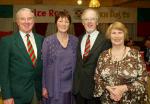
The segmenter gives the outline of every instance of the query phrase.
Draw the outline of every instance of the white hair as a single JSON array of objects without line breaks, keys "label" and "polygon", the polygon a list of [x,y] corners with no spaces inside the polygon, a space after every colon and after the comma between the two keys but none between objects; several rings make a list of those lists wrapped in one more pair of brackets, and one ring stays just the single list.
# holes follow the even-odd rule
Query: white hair
[{"label": "white hair", "polygon": [[16,20],[18,18],[21,12],[25,11],[30,12],[33,16],[34,18],[34,14],[31,9],[27,8],[22,8],[18,10],[16,14]]}]

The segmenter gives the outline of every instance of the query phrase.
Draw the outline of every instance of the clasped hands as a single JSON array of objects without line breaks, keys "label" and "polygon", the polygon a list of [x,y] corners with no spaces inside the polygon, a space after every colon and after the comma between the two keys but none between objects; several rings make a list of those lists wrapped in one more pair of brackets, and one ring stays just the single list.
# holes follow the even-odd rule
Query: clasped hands
[{"label": "clasped hands", "polygon": [[128,92],[128,89],[126,85],[119,85],[117,86],[106,86],[107,91],[108,90],[110,94],[110,98],[115,101],[120,101],[123,95],[127,90]]}]

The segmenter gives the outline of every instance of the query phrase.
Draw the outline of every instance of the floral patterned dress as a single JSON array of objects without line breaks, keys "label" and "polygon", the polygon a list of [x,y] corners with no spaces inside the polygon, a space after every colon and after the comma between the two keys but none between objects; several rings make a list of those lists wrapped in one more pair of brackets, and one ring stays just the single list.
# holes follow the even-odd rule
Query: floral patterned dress
[{"label": "floral patterned dress", "polygon": [[[110,50],[111,49],[104,51],[100,56],[98,61],[94,78],[95,82],[95,87],[94,96],[96,97],[100,97],[101,95],[101,103],[104,104],[145,104],[146,99],[146,95],[148,94],[145,94],[146,90],[145,86],[146,78],[146,67],[144,62],[141,56],[137,50],[133,49],[129,49],[129,50],[123,59],[119,61],[113,61],[111,57]],[[122,85],[125,84],[126,84],[128,88],[128,91],[123,94],[123,96],[120,101],[117,102],[111,99],[110,98],[109,92],[106,89],[106,85],[111,86]]]}]

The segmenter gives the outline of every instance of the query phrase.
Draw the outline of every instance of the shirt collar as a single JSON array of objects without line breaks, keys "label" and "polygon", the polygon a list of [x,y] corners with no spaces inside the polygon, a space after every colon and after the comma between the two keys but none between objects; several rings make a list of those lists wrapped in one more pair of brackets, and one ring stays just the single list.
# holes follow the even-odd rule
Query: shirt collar
[{"label": "shirt collar", "polygon": [[21,36],[24,37],[26,37],[27,34],[29,34],[31,38],[34,37],[32,31],[28,33],[25,33],[21,31],[19,31]]},{"label": "shirt collar", "polygon": [[90,37],[94,36],[96,33],[96,35],[100,32],[96,30],[94,31],[93,32],[89,34],[89,33],[86,33],[87,36],[90,35]]}]

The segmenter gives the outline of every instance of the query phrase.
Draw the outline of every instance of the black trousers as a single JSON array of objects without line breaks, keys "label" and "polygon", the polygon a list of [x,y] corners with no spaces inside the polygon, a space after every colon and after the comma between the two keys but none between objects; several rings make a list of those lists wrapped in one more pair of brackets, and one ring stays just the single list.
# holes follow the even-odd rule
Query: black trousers
[{"label": "black trousers", "polygon": [[101,104],[100,97],[95,97],[97,98],[94,97],[90,99],[89,99],[82,97],[80,93],[76,95],[75,96],[75,104]]}]

